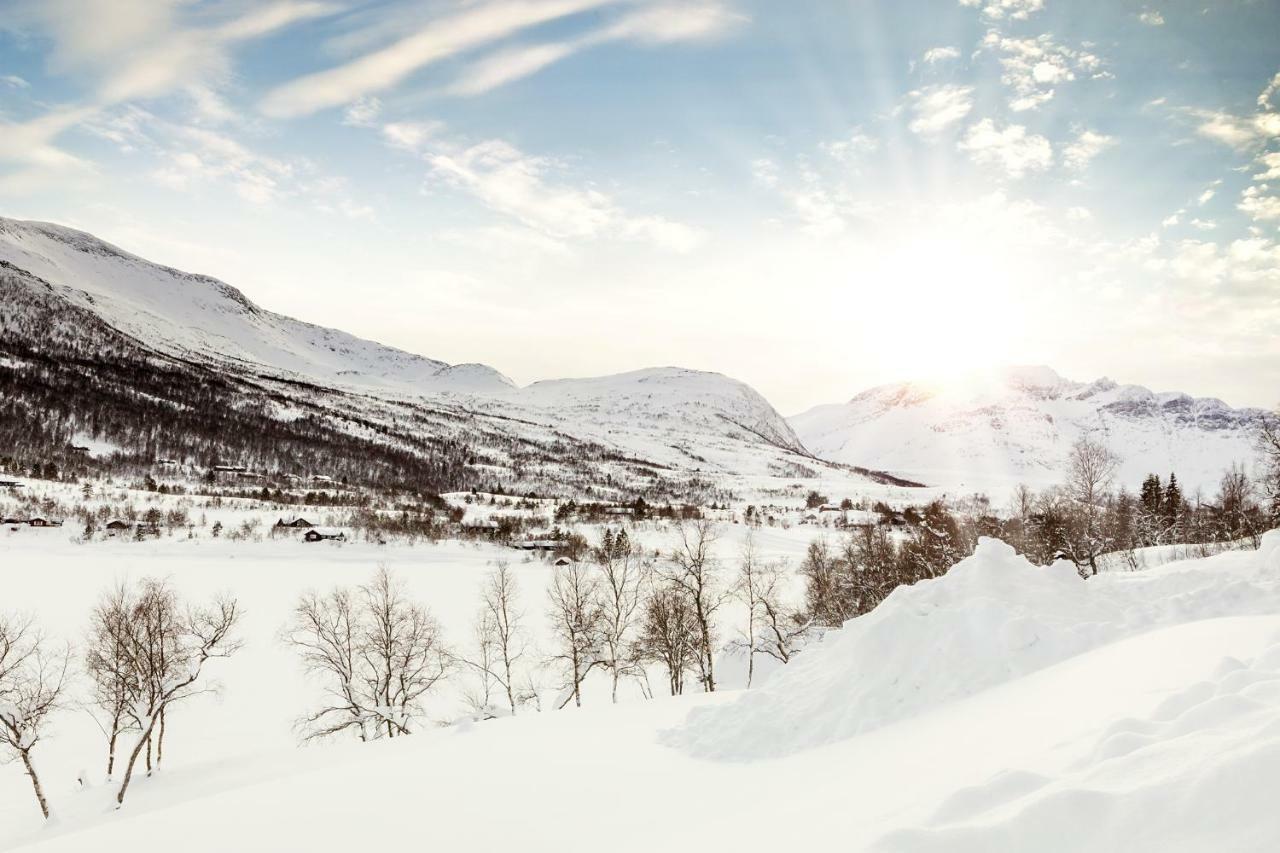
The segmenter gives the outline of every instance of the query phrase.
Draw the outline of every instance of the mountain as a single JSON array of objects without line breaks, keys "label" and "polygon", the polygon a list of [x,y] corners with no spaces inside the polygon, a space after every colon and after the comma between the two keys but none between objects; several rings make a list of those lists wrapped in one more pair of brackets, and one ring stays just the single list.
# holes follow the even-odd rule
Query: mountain
[{"label": "mountain", "polygon": [[83,232],[47,223],[0,219],[0,258],[56,286],[61,297],[96,314],[106,323],[160,351],[183,358],[200,358],[219,363],[269,370],[280,375],[368,390],[488,392],[514,387],[512,382],[494,369],[481,365],[452,365],[368,341],[346,333],[305,323],[258,307],[235,288],[208,276],[194,275],[146,261]]},{"label": "mountain", "polygon": [[611,498],[631,495],[708,497],[736,476],[849,475],[848,471],[814,461],[784,418],[750,386],[719,374],[669,367],[610,376],[540,382],[521,388],[492,367],[480,364],[452,365],[262,309],[225,282],[149,262],[86,233],[57,225],[0,218],[0,330],[0,380],[9,392],[10,436],[1,436],[53,459],[76,435],[105,441],[139,460],[164,456],[201,462],[233,462],[268,471],[323,471],[359,478],[364,465],[382,471],[384,481],[450,490],[487,485],[580,491]]},{"label": "mountain", "polygon": [[1121,458],[1118,480],[1135,491],[1145,474],[1175,472],[1189,495],[1199,486],[1211,497],[1224,470],[1234,462],[1250,463],[1254,459],[1253,432],[1262,412],[1256,409],[1234,409],[1220,400],[1120,384],[1105,378],[1087,383],[1069,381],[1047,367],[1018,367],[976,375],[944,384],[913,382],[886,385],[866,390],[845,403],[819,406],[788,420],[806,447],[824,459],[864,464],[952,490],[984,490],[998,496],[1018,482],[1040,487],[1060,481],[1070,446],[1085,433],[1100,440]]}]

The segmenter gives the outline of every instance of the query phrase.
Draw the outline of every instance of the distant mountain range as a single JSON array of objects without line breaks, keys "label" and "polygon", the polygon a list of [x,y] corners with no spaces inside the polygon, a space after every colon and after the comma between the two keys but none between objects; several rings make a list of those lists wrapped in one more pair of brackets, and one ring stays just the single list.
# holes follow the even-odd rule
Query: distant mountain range
[{"label": "distant mountain range", "polygon": [[1019,482],[1042,486],[1061,481],[1069,448],[1083,434],[1101,441],[1120,457],[1119,482],[1136,491],[1146,473],[1177,474],[1189,493],[1200,487],[1211,498],[1225,469],[1235,461],[1250,465],[1255,457],[1254,435],[1262,410],[1235,409],[1216,399],[1194,398],[1182,393],[1157,393],[1137,385],[1122,385],[1105,378],[1086,383],[1067,380],[1045,366],[990,371],[943,385],[909,382],[880,386],[858,394],[846,403],[819,406],[788,420],[807,448],[825,459],[871,465],[890,472],[954,490],[980,490],[999,495]]},{"label": "distant mountain range", "polygon": [[500,485],[610,499],[639,495],[706,500],[752,490],[779,495],[804,480],[849,492],[902,478],[951,491],[1001,491],[1020,481],[1039,486],[1059,480],[1070,444],[1084,432],[1100,436],[1123,458],[1122,481],[1135,488],[1146,473],[1175,471],[1189,487],[1213,488],[1226,465],[1253,458],[1252,430],[1261,412],[1104,380],[1078,384],[1042,367],[999,371],[943,386],[907,382],[866,390],[843,404],[822,406],[787,420],[750,386],[720,374],[667,366],[593,378],[544,381],[521,387],[487,364],[453,365],[264,310],[231,285],[149,262],[81,231],[46,223],[0,219],[0,415],[0,440],[56,462],[74,435],[102,440],[140,461],[160,455],[206,464],[216,460],[274,471],[323,469],[353,478],[432,490]]},{"label": "distant mountain range", "polygon": [[[496,481],[510,486],[577,488],[607,498],[632,493],[713,495],[732,476],[848,475],[847,471],[811,458],[784,418],[750,386],[719,374],[669,367],[595,378],[547,381],[520,388],[496,369],[480,364],[452,365],[264,310],[224,282],[155,264],[80,231],[56,225],[0,218],[0,281],[6,310],[1,318],[0,370],[23,374],[13,402],[33,422],[54,414],[49,442],[57,447],[71,434],[99,436],[136,452],[180,456],[191,452],[275,469],[289,461],[225,436],[186,440],[175,424],[134,422],[130,399],[142,392],[120,377],[120,362],[171,390],[147,393],[154,414],[205,407],[266,419],[269,433],[301,421],[338,440],[435,458],[446,455],[450,489]],[[74,403],[89,388],[109,394],[102,414]],[[150,376],[157,369],[193,377],[190,383]],[[200,400],[200,386],[214,388],[216,400]],[[45,377],[49,363],[60,371],[56,382]]]}]

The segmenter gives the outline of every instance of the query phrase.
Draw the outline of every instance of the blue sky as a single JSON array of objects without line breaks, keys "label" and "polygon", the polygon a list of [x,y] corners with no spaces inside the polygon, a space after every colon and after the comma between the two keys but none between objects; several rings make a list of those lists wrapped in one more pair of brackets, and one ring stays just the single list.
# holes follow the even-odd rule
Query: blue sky
[{"label": "blue sky", "polygon": [[721,371],[752,383],[786,413],[847,397],[871,384],[1008,363],[1046,363],[1077,379],[1112,378],[1270,407],[1280,392],[1280,2],[1147,3],[1046,0],[682,0],[506,0],[358,2],[354,0],[0,0],[0,214],[80,226],[157,261],[222,277],[267,307],[449,361],[486,361],[522,382],[670,363]]}]

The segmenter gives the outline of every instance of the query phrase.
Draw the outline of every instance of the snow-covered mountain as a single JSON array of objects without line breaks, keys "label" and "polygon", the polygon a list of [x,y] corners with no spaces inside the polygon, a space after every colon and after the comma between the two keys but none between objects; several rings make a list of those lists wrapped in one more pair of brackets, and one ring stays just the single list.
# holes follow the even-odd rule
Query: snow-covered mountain
[{"label": "snow-covered mountain", "polygon": [[[39,298],[43,318],[54,317],[68,337],[84,324],[64,319],[83,315],[133,343],[146,358],[158,355],[262,385],[276,418],[298,418],[321,398],[328,414],[340,413],[349,431],[395,434],[377,439],[410,446],[424,433],[442,441],[467,444],[487,470],[519,468],[526,475],[534,462],[555,460],[576,465],[579,479],[591,479],[583,461],[635,463],[650,471],[682,471],[692,475],[773,475],[794,469],[793,457],[810,466],[815,464],[785,419],[759,394],[745,384],[719,374],[669,367],[594,378],[547,381],[520,388],[496,369],[482,364],[452,365],[261,309],[238,290],[218,280],[154,264],[83,232],[57,225],[0,218],[0,262],[24,303]],[[41,349],[40,321],[10,318],[8,335],[27,338],[26,346]],[[609,480],[622,472],[601,469],[601,476]]]},{"label": "snow-covered mountain", "polygon": [[1175,472],[1189,491],[1201,486],[1211,496],[1224,470],[1234,462],[1251,463],[1254,458],[1253,432],[1261,410],[1232,408],[1220,400],[1120,384],[1105,378],[1088,383],[1069,381],[1047,367],[1019,367],[990,372],[943,384],[912,382],[886,385],[866,390],[845,403],[820,406],[788,419],[806,447],[824,459],[862,464],[953,490],[986,490],[998,495],[1019,481],[1038,487],[1060,481],[1070,446],[1084,433],[1103,441],[1121,460],[1119,480],[1134,490],[1146,474]]},{"label": "snow-covered mountain", "polygon": [[160,351],[185,358],[195,357],[257,369],[266,368],[287,376],[369,390],[485,393],[513,387],[511,380],[485,365],[452,365],[362,339],[341,331],[320,327],[259,308],[234,287],[207,276],[195,275],[152,263],[83,232],[53,224],[0,218],[0,258],[54,285],[66,300],[92,311],[110,325]]}]

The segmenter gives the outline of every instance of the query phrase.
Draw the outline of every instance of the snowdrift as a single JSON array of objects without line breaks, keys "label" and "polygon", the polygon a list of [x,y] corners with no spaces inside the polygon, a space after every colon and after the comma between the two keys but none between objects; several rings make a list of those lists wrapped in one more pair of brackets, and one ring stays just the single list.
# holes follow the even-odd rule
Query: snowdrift
[{"label": "snowdrift", "polygon": [[1155,628],[1221,616],[1280,612],[1280,530],[1266,535],[1260,551],[1231,553],[1204,560],[1181,562],[1143,573],[1101,576],[1084,582],[1069,563],[1037,568],[1003,542],[983,538],[973,555],[956,565],[946,576],[895,590],[874,612],[850,621],[773,676],[761,689],[746,693],[733,703],[693,710],[684,726],[665,733],[664,741],[700,758],[743,760],[777,757],[841,741],[1036,671],[1102,645]]}]

